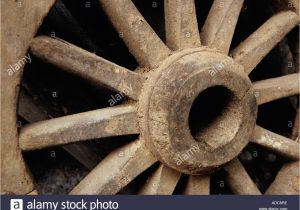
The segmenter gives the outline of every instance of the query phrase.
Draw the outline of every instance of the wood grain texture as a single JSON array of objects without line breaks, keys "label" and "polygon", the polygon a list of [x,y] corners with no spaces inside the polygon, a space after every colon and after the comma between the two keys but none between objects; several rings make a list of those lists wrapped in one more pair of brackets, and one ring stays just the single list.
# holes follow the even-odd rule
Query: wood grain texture
[{"label": "wood grain texture", "polygon": [[1,3],[1,86],[6,88],[1,88],[1,193],[25,194],[31,192],[34,188],[33,183],[25,165],[20,151],[18,147],[18,137],[16,124],[17,120],[16,116],[17,100],[19,90],[19,86],[24,66],[12,75],[10,76],[7,71],[10,65],[12,65],[16,63],[24,57],[29,46],[30,41],[35,35],[44,18],[53,4],[54,0],[43,1],[35,0],[22,1],[20,6],[18,1],[4,0]]}]

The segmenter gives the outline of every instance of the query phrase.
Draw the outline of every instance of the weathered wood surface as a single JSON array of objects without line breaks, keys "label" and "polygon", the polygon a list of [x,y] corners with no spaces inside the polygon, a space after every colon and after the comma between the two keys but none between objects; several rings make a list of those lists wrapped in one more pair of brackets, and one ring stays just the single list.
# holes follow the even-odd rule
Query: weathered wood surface
[{"label": "weathered wood surface", "polygon": [[55,0],[43,1],[37,0],[19,1],[3,0],[1,3],[1,88],[1,171],[1,193],[25,194],[31,192],[34,188],[33,183],[25,165],[20,151],[18,147],[17,118],[16,111],[20,80],[22,76],[23,66],[11,76],[7,72],[8,68],[23,59],[29,46],[28,46],[42,22],[43,19],[53,4]]}]

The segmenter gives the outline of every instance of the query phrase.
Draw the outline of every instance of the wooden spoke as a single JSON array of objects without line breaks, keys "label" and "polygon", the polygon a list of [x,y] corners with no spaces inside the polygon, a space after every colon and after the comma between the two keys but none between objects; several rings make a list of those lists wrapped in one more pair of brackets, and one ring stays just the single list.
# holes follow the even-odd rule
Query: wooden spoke
[{"label": "wooden spoke", "polygon": [[281,168],[272,184],[271,184],[264,194],[268,195],[299,195],[300,191],[299,185],[300,179],[300,175],[299,166],[300,162],[294,161],[296,162],[291,162],[286,164]]},{"label": "wooden spoke", "polygon": [[289,11],[285,11],[279,13],[275,15],[267,21],[256,31],[248,38],[240,44],[237,48],[233,50],[232,54],[234,59],[239,63],[243,65],[246,73],[250,74],[251,72],[260,62],[273,48],[288,32],[298,24],[298,17],[296,13]]},{"label": "wooden spoke", "polygon": [[[30,123],[38,122],[39,121],[46,120],[49,118],[46,112],[40,107],[43,107],[42,104],[38,104],[26,93],[24,89],[21,89],[19,97],[19,103],[18,114],[23,118]],[[71,144],[63,146],[63,150],[64,149],[76,159],[84,166],[88,169],[91,170],[99,163],[100,157],[98,153],[97,153],[85,144],[79,142],[76,144]]]},{"label": "wooden spoke", "polygon": [[224,0],[214,0],[214,2],[204,25],[202,29],[201,36],[202,44],[210,47],[215,48],[227,54],[228,53],[238,19],[244,0],[229,0],[224,2]]},{"label": "wooden spoke", "polygon": [[229,163],[225,166],[225,170],[227,171],[228,175],[227,179],[232,191],[237,194],[242,195],[260,195],[261,193],[246,171],[243,166],[238,159],[234,159]]},{"label": "wooden spoke", "polygon": [[79,183],[71,192],[71,194],[115,194],[118,192],[129,183],[137,176],[152,165],[157,161],[152,155],[144,146],[142,141],[138,140],[122,147],[114,151],[98,164],[99,165]]},{"label": "wooden spoke", "polygon": [[131,52],[135,57],[141,66],[156,67],[160,61],[167,57],[170,51],[159,38],[151,27],[146,21],[134,5],[131,0],[101,0],[100,2],[117,31],[119,32]]},{"label": "wooden spoke", "polygon": [[190,195],[209,195],[210,193],[210,176],[206,175],[202,176],[191,176],[191,174],[188,178],[187,184],[184,190],[183,194]]},{"label": "wooden spoke", "polygon": [[102,85],[114,90],[119,91],[134,99],[138,98],[142,86],[143,80],[142,76],[136,73],[119,66],[80,48],[64,41],[42,36],[34,39],[34,40],[31,44],[31,52],[36,56],[56,66],[90,81],[98,85]]},{"label": "wooden spoke", "polygon": [[181,174],[173,169],[169,168],[169,167],[162,164],[157,168],[157,169],[150,177],[147,181],[147,182],[142,188],[139,193],[139,194],[150,195],[171,195],[173,192],[180,178]]},{"label": "wooden spoke", "polygon": [[49,19],[51,23],[49,24],[55,24],[55,28],[59,30],[62,30],[70,36],[70,35],[75,39],[77,44],[78,43],[82,46],[89,51],[96,52],[100,51],[99,47],[93,42],[82,27],[77,20],[72,14],[68,8],[67,8],[62,0],[57,0],[47,17],[47,19]]},{"label": "wooden spoke", "polygon": [[96,152],[97,151],[90,149],[92,148],[81,142],[79,142],[75,144],[71,144],[62,146],[64,150],[65,150],[83,165],[86,169],[91,170],[100,162],[101,158],[100,154]]},{"label": "wooden spoke", "polygon": [[299,148],[300,144],[296,142],[291,139],[279,135],[258,126],[256,126],[255,129],[254,133],[251,139],[252,142],[260,145],[274,151],[275,152],[281,155],[294,160],[299,160]]},{"label": "wooden spoke", "polygon": [[257,82],[254,82],[254,88],[257,94],[257,102],[259,105],[272,101],[282,98],[299,94],[300,91],[299,86],[299,73],[294,73],[296,74],[292,74],[276,78],[269,79]]},{"label": "wooden spoke", "polygon": [[164,4],[165,10],[166,38],[168,47],[174,51],[189,48],[193,48],[201,46],[199,33],[196,13],[194,0],[165,0]]},{"label": "wooden spoke", "polygon": [[36,105],[36,104],[33,99],[25,89],[21,89],[20,91],[18,105],[18,115],[19,115],[23,118],[30,123],[38,122],[39,121],[46,120],[49,118],[47,114],[40,106]]},{"label": "wooden spoke", "polygon": [[32,150],[39,149],[51,146],[73,143],[78,141],[106,137],[122,135],[135,134],[139,133],[136,123],[137,118],[134,106],[128,105],[125,106],[119,106],[92,111],[71,115],[48,120],[27,125],[22,128],[20,133],[19,140],[20,148],[23,150]]}]

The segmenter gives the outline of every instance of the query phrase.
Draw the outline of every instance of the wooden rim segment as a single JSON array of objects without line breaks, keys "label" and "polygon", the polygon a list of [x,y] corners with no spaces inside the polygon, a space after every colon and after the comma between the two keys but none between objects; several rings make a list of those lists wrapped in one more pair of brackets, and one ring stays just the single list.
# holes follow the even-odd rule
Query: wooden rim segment
[{"label": "wooden rim segment", "polygon": [[1,86],[7,88],[1,88],[1,193],[8,194],[26,194],[32,191],[34,187],[31,177],[24,163],[21,152],[18,147],[17,118],[16,114],[19,86],[22,76],[22,68],[12,76],[9,76],[7,70],[10,65],[16,63],[26,54],[31,40],[35,35],[43,20],[54,3],[54,0],[44,1],[34,0],[26,1],[22,7],[17,7],[19,2],[7,0],[5,0],[0,3],[4,6],[1,9],[2,21],[6,21],[1,26]]}]

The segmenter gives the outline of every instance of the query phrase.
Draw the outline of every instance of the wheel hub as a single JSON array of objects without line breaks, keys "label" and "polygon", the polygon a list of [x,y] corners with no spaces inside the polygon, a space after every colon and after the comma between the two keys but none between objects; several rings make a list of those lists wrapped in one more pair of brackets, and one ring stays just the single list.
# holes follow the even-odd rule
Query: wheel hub
[{"label": "wheel hub", "polygon": [[[164,61],[150,76],[144,87],[144,93],[141,94],[140,106],[139,106],[141,134],[151,151],[164,163],[170,167],[186,174],[199,174],[208,173],[236,157],[247,144],[251,135],[256,122],[257,106],[251,82],[241,66],[237,64],[229,57],[212,50],[205,48],[201,48],[196,50],[189,50],[174,54]],[[203,113],[197,116],[197,112],[192,108],[195,103],[205,103],[204,99],[201,95],[209,95],[210,91],[215,91],[219,92],[221,101],[214,101],[221,104],[221,110],[207,110],[212,113],[218,112],[216,117],[208,117],[206,126],[194,127],[188,126],[191,120],[201,121],[205,118],[207,113]],[[211,108],[214,109],[214,104],[211,104]]]}]

